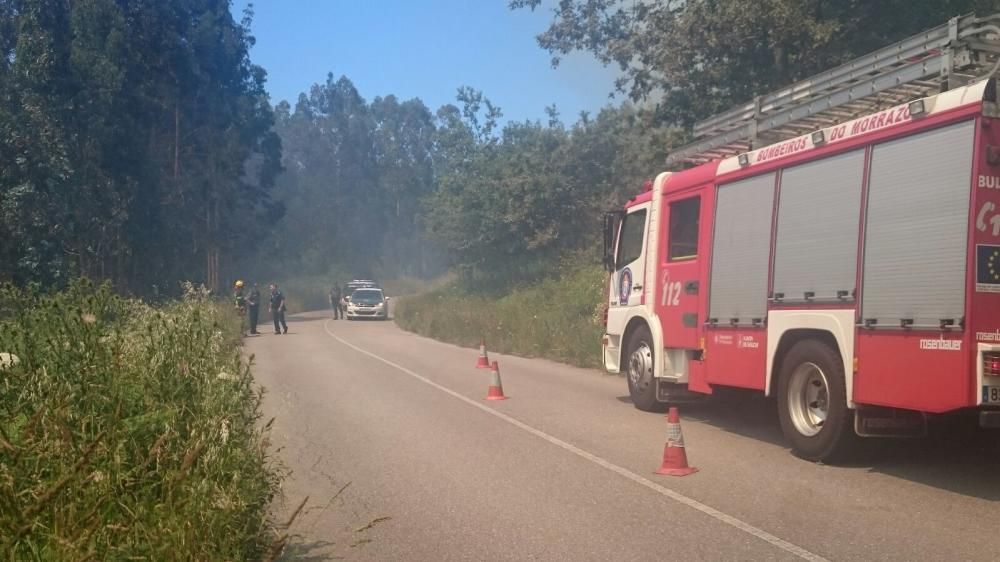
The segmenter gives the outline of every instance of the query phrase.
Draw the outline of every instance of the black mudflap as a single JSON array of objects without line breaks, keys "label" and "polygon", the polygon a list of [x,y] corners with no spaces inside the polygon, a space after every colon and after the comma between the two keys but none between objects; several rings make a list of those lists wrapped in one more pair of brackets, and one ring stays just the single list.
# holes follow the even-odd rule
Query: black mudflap
[{"label": "black mudflap", "polygon": [[857,409],[855,417],[855,432],[862,437],[921,438],[927,436],[927,420],[925,414],[916,411],[900,409],[865,406]]},{"label": "black mudflap", "polygon": [[979,427],[987,429],[1000,429],[1000,410],[988,410],[979,412]]}]

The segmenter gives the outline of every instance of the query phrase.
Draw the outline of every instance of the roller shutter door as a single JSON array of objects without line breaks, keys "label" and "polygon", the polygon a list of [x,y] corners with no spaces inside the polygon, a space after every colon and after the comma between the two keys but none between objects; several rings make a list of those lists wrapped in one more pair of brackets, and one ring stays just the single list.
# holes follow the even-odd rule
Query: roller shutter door
[{"label": "roller shutter door", "polygon": [[765,318],[766,312],[771,223],[775,178],[773,173],[723,185],[718,188],[712,249],[709,317],[724,325],[736,317],[739,324],[751,324],[752,320]]},{"label": "roller shutter door", "polygon": [[806,292],[812,292],[817,301],[837,301],[838,291],[854,292],[856,281],[858,242],[864,163],[864,151],[858,150],[787,169],[782,173],[779,199],[774,271],[774,294],[784,294],[784,301],[804,301]]},{"label": "roller shutter door", "polygon": [[873,147],[866,223],[862,305],[862,318],[878,320],[877,326],[899,326],[901,319],[911,319],[915,326],[935,326],[943,319],[953,319],[957,323],[964,314],[969,205],[974,133],[972,120],[878,145]]}]

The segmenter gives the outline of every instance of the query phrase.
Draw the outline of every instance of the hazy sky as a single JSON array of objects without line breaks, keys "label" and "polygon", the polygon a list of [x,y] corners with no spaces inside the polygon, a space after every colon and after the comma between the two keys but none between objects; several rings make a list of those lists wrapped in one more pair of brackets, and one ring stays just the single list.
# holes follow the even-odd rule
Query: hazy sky
[{"label": "hazy sky", "polygon": [[[313,83],[324,81],[328,72],[349,77],[368,102],[376,96],[394,94],[403,100],[419,96],[432,111],[454,100],[457,88],[466,84],[480,90],[504,111],[504,120],[545,119],[544,107],[555,102],[565,122],[573,122],[581,110],[593,111],[608,103],[616,70],[604,67],[588,54],[575,54],[566,59],[554,70],[550,64],[551,56],[538,46],[534,36],[545,29],[552,18],[550,9],[509,11],[506,0],[255,0],[253,30],[257,40],[251,58],[268,70],[268,87],[273,103],[286,99],[293,103]],[[233,13],[238,22],[248,0],[234,0]]]}]

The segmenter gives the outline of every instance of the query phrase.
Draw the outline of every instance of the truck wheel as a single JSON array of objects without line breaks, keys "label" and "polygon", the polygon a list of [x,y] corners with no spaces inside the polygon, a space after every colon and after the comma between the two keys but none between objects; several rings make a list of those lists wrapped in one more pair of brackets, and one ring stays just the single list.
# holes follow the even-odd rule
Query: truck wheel
[{"label": "truck wheel", "polygon": [[628,345],[626,349],[626,376],[631,399],[636,408],[645,411],[653,411],[657,405],[656,394],[656,382],[654,378],[655,353],[650,330],[645,326],[641,326],[632,333],[628,340]]},{"label": "truck wheel", "polygon": [[778,410],[781,427],[786,438],[791,444],[794,454],[804,459],[816,462],[829,462],[842,459],[857,440],[852,427],[854,412],[847,407],[844,366],[839,352],[828,344],[815,340],[804,340],[795,344],[783,358],[778,387]]}]

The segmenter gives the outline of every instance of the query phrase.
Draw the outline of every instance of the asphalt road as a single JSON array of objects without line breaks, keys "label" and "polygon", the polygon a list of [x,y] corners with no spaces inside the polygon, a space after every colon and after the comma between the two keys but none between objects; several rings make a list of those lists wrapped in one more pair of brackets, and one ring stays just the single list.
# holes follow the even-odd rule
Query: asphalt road
[{"label": "asphalt road", "polygon": [[293,529],[297,536],[285,560],[660,560],[668,558],[687,560],[1000,560],[1000,436],[956,425],[923,441],[872,441],[850,466],[817,465],[794,458],[783,443],[772,402],[736,396],[681,408],[688,458],[701,472],[682,478],[656,476],[667,430],[664,415],[633,409],[622,378],[541,360],[490,354],[500,365],[507,401],[485,402],[489,372],[473,368],[478,353],[402,332],[393,323],[332,321],[323,312],[290,317],[288,335],[274,336],[267,324],[262,336],[247,338],[246,351],[255,355],[257,379],[266,387],[265,414],[275,418],[271,438],[278,455],[291,471],[276,510],[288,514],[306,495],[311,499]]}]

